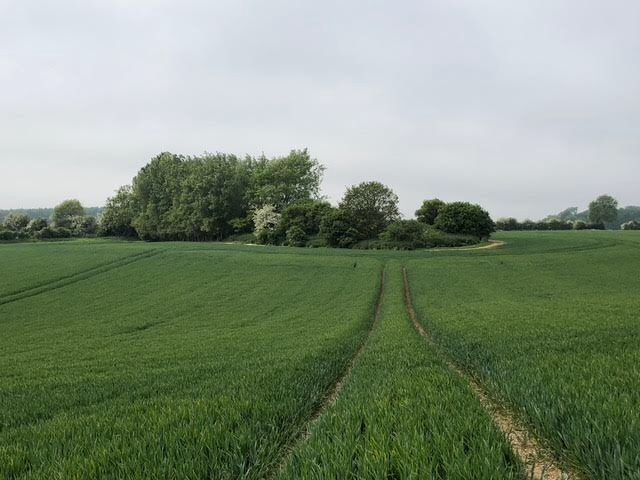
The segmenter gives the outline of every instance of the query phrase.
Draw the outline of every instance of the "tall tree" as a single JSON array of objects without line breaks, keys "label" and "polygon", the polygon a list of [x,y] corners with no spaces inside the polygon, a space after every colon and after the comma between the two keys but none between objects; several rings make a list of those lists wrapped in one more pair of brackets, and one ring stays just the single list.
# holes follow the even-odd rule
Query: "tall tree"
[{"label": "tall tree", "polygon": [[136,237],[136,232],[133,223],[138,211],[132,187],[128,185],[120,187],[117,191],[115,195],[107,200],[104,212],[100,220],[100,235],[111,236]]},{"label": "tall tree", "polygon": [[589,220],[595,224],[612,224],[617,220],[618,212],[618,201],[609,195],[602,195],[589,204]]},{"label": "tall tree", "polygon": [[347,215],[352,226],[365,238],[372,238],[377,236],[381,233],[392,223],[400,218],[397,195],[388,187],[379,182],[371,181],[358,184],[349,188],[339,206]]},{"label": "tall tree", "polygon": [[292,150],[288,156],[269,160],[262,158],[258,160],[253,168],[251,193],[250,193],[252,206],[259,207],[268,204],[273,205],[278,212],[282,212],[287,206],[306,200],[317,199],[319,195],[321,179],[325,168],[305,150]]},{"label": "tall tree", "polygon": [[428,225],[433,225],[442,207],[443,207],[447,204],[445,202],[439,199],[435,198],[430,200],[425,200],[422,205],[415,213],[417,220]]},{"label": "tall tree", "polygon": [[76,218],[85,216],[85,210],[79,200],[74,199],[64,201],[55,207],[52,216],[53,222],[56,227],[61,227],[71,229],[76,221]]}]

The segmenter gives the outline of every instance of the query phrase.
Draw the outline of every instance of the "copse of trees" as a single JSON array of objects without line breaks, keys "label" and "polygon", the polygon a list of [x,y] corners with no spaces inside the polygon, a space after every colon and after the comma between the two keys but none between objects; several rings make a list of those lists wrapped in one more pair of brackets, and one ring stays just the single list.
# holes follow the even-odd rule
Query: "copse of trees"
[{"label": "copse of trees", "polygon": [[78,200],[65,200],[52,211],[53,225],[49,224],[48,220],[40,217],[32,219],[26,214],[10,214],[0,226],[0,240],[47,239],[52,239],[93,236],[97,233],[98,225],[95,217],[85,215],[85,211]]}]

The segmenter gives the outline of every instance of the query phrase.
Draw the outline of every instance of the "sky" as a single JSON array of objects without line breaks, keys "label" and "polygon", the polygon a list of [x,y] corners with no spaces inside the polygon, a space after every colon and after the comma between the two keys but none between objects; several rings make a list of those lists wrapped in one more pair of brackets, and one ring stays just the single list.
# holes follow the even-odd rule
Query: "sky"
[{"label": "sky", "polygon": [[398,193],[402,213],[409,219],[425,198],[469,201],[484,206],[494,217],[541,218],[570,206],[587,207],[588,202],[604,192],[615,196],[622,205],[640,205],[640,4],[637,0],[501,0],[311,1],[293,0],[137,1],[0,0],[0,209],[50,207],[67,198],[78,198],[87,206],[101,206],[119,185],[129,184],[140,168],[163,150],[192,156],[207,152],[278,156],[303,147],[327,167],[322,186],[323,195],[336,204],[348,186],[367,180],[380,180]]}]

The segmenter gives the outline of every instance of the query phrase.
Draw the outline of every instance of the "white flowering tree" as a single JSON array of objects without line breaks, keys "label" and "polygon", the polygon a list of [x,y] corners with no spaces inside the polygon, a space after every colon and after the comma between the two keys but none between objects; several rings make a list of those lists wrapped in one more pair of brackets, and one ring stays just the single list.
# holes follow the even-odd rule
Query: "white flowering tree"
[{"label": "white flowering tree", "polygon": [[280,214],[275,211],[275,206],[268,204],[254,212],[253,219],[255,226],[255,233],[259,243],[272,243],[276,232],[280,222]]}]

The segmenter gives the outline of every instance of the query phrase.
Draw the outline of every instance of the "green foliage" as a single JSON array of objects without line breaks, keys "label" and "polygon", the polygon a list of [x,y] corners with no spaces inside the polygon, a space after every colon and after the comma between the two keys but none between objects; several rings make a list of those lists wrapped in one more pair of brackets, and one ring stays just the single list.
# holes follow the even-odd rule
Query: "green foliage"
[{"label": "green foliage", "polygon": [[352,228],[362,236],[358,239],[365,239],[377,237],[392,223],[400,219],[397,195],[388,187],[379,182],[372,181],[370,182],[363,182],[355,186],[348,188],[339,206],[340,210],[344,211]]},{"label": "green foliage", "polygon": [[496,230],[503,231],[510,231],[523,230],[521,225],[513,216],[508,218],[501,218],[496,221]]},{"label": "green foliage", "polygon": [[253,215],[253,219],[255,226],[255,234],[259,244],[278,244],[280,240],[279,235],[279,227],[281,216],[275,209],[274,205],[264,205],[263,207],[255,211]]},{"label": "green foliage", "polygon": [[99,231],[100,235],[105,236],[136,237],[137,234],[133,224],[135,218],[138,213],[138,208],[132,187],[127,185],[119,188],[114,196],[109,198],[106,203],[103,215],[100,220]]},{"label": "green foliage", "polygon": [[448,233],[468,235],[473,235],[479,238],[488,238],[495,230],[495,225],[487,212],[478,205],[474,205],[466,202],[454,202],[445,205],[440,211],[434,226],[438,229]]},{"label": "green foliage", "polygon": [[425,224],[429,225],[433,225],[442,207],[446,205],[446,203],[436,198],[437,199],[425,200],[420,208],[415,213],[417,220]]},{"label": "green foliage", "polygon": [[286,242],[288,246],[297,247],[302,247],[306,245],[307,238],[308,238],[306,233],[299,225],[295,225],[287,230],[286,235]]},{"label": "green foliage", "polygon": [[13,232],[17,233],[21,233],[26,232],[30,219],[28,216],[21,214],[12,214],[4,220],[4,229]]},{"label": "green foliage", "polygon": [[294,226],[299,227],[308,236],[312,236],[316,235],[320,232],[321,222],[325,215],[332,211],[332,207],[328,202],[320,201],[305,201],[291,205],[284,209],[281,215],[279,227],[284,233]]},{"label": "green foliage", "polygon": [[77,217],[83,217],[86,215],[85,210],[79,200],[72,199],[70,200],[66,200],[55,207],[52,216],[54,226],[68,229],[72,229],[74,220]]},{"label": "green foliage", "polygon": [[618,210],[618,202],[612,197],[608,195],[602,195],[589,204],[589,219],[591,223],[598,224],[602,223],[605,224],[612,224],[617,220]]},{"label": "green foliage", "polygon": [[576,230],[586,230],[587,228],[587,223],[583,221],[579,220],[575,222],[573,227],[575,231]]},{"label": "green foliage", "polygon": [[47,226],[34,234],[34,238],[39,239],[59,239],[68,238],[72,237],[73,233],[72,231],[65,227]]},{"label": "green foliage", "polygon": [[288,206],[311,199],[318,198],[320,186],[324,168],[316,159],[312,159],[306,149],[302,150],[292,150],[288,156],[268,160],[261,158],[255,166],[251,179],[251,204],[255,207],[261,207],[267,204],[273,205],[278,212],[282,212]]},{"label": "green foliage", "polygon": [[16,232],[9,230],[7,230],[0,228],[0,241],[9,241],[17,239],[18,236]]},{"label": "green foliage", "polygon": [[350,248],[360,239],[365,237],[351,225],[351,216],[344,210],[340,208],[338,209],[333,209],[326,214],[322,218],[320,231],[323,238],[327,245],[331,247]]},{"label": "green foliage", "polygon": [[48,221],[43,218],[35,218],[29,222],[27,229],[30,236],[34,237],[38,232],[42,230],[48,226]]},{"label": "green foliage", "polygon": [[622,225],[622,230],[640,230],[640,222],[638,221],[632,220],[628,222],[627,222]]}]

